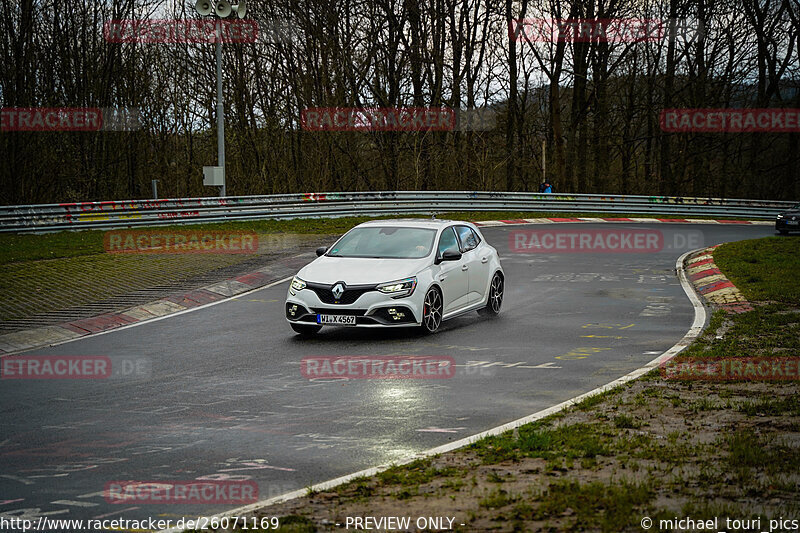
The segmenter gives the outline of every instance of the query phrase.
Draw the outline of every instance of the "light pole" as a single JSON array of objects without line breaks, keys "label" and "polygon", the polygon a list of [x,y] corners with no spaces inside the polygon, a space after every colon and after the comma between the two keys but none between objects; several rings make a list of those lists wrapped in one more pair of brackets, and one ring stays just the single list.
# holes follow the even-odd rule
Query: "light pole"
[{"label": "light pole", "polygon": [[217,114],[217,136],[218,158],[218,166],[222,168],[222,184],[220,190],[220,197],[226,197],[225,170],[225,156],[224,133],[224,110],[222,96],[222,73],[221,69],[222,55],[222,42],[221,44],[222,28],[221,19],[217,21],[217,36],[215,45],[216,49],[216,74],[217,96],[216,110]]},{"label": "light pole", "polygon": [[240,0],[239,5],[233,6],[226,0],[217,0],[213,8],[210,0],[197,0],[195,7],[196,11],[202,16],[210,15],[213,11],[219,18],[216,23],[216,38],[215,36],[217,100],[216,104],[218,161],[217,167],[204,167],[204,185],[220,186],[220,197],[226,196],[225,162],[224,127],[224,112],[222,90],[222,20],[235,11],[239,19],[244,18],[246,11],[246,0]]}]

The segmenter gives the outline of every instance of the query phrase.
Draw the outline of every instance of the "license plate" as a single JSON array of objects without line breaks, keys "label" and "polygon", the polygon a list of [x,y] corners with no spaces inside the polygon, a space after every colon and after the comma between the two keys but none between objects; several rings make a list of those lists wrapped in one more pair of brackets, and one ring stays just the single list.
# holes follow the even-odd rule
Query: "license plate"
[{"label": "license plate", "polygon": [[320,324],[355,326],[356,324],[356,315],[335,315],[317,314],[317,323]]},{"label": "license plate", "polygon": [[800,225],[800,221],[787,221],[787,224],[790,225],[797,226],[795,225]]}]

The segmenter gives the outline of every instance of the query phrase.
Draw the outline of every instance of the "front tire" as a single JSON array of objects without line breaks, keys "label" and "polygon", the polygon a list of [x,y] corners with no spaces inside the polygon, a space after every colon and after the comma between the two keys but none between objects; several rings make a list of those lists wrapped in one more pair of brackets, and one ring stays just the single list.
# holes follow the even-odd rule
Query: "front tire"
[{"label": "front tire", "polygon": [[502,276],[499,272],[494,274],[490,285],[489,294],[487,301],[487,305],[479,310],[478,313],[485,316],[495,316],[499,314],[502,304],[504,293],[504,281]]},{"label": "front tire", "polygon": [[432,287],[426,292],[423,305],[423,314],[421,327],[423,332],[429,334],[435,333],[440,327],[442,320],[442,315],[443,303],[441,294],[436,288]]},{"label": "front tire", "polygon": [[784,236],[787,235],[788,235],[789,231],[787,230],[778,230],[779,234]]},{"label": "front tire", "polygon": [[318,333],[323,327],[318,325],[313,325],[299,324],[291,323],[290,326],[295,332],[301,336],[312,336]]}]

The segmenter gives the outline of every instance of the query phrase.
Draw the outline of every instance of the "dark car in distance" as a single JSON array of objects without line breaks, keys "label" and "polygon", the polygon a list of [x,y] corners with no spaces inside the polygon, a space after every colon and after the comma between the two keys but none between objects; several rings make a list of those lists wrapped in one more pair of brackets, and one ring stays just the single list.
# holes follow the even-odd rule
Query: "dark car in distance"
[{"label": "dark car in distance", "polygon": [[775,228],[780,234],[785,235],[792,231],[800,231],[800,204],[797,204],[788,210],[776,216]]}]

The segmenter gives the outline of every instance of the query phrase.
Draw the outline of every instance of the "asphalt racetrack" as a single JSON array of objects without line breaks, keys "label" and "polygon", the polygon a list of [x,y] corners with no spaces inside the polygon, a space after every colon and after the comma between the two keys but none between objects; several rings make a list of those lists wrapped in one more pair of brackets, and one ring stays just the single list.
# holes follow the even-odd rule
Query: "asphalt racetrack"
[{"label": "asphalt racetrack", "polygon": [[[482,228],[485,238],[498,249],[508,279],[501,317],[490,320],[473,313],[446,322],[436,335],[425,336],[405,330],[364,330],[325,328],[317,338],[305,340],[295,336],[283,317],[287,282],[202,309],[25,354],[107,356],[132,371],[101,380],[3,380],[0,384],[2,411],[0,439],[0,516],[13,517],[92,518],[102,516],[133,518],[213,515],[235,505],[115,504],[103,499],[104,486],[118,480],[166,481],[205,479],[256,481],[260,500],[401,458],[528,415],[609,382],[645,364],[680,340],[691,324],[694,312],[674,272],[676,258],[685,251],[722,242],[768,236],[775,232],[768,226],[612,223],[527,225]],[[300,374],[303,356],[410,355],[452,356],[458,371],[451,379],[412,379],[308,380]],[[644,231],[661,233],[659,247],[630,253],[608,253],[594,250],[544,249],[540,231],[573,232]]]}]

